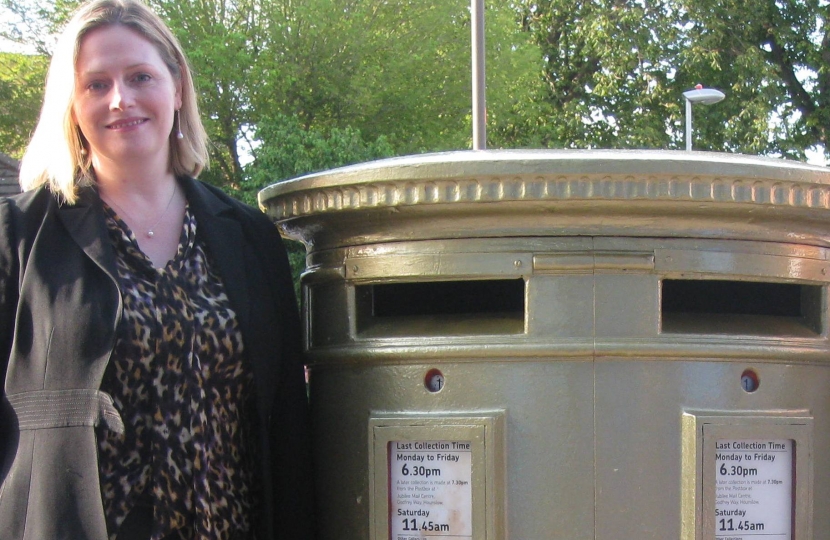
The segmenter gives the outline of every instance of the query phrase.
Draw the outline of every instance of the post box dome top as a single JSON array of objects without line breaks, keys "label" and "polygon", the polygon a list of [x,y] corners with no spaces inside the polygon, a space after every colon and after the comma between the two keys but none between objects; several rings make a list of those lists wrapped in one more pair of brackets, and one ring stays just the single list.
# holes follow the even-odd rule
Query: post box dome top
[{"label": "post box dome top", "polygon": [[815,166],[793,161],[744,155],[707,152],[607,150],[485,150],[433,153],[384,159],[323,171],[276,183],[264,188],[259,195],[260,204],[267,207],[273,198],[319,189],[364,185],[378,182],[411,181],[461,178],[476,174],[493,175],[536,174],[664,174],[760,177],[775,179],[830,184],[830,168]]},{"label": "post box dome top", "polygon": [[[390,241],[398,236],[432,238],[452,236],[576,235],[617,234],[723,237],[787,241],[796,236],[808,238],[810,243],[830,245],[830,169],[798,162],[742,155],[702,152],[599,150],[491,150],[436,153],[386,159],[325,171],[269,185],[259,193],[259,204],[287,235],[311,246],[347,245],[359,237],[361,241]],[[656,226],[659,217],[671,220]]]}]

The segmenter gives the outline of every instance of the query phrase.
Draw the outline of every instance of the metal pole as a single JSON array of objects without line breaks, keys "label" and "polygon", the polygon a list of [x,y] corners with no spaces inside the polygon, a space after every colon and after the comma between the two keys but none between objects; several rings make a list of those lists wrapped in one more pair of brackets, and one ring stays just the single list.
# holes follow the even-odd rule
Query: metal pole
[{"label": "metal pole", "polygon": [[686,105],[686,130],[685,134],[686,144],[686,150],[691,152],[692,148],[692,102],[687,98],[685,99]]},{"label": "metal pole", "polygon": [[472,41],[472,73],[473,135],[473,150],[482,150],[486,148],[486,111],[485,88],[485,54],[484,31],[484,0],[471,0],[472,23],[471,27]]}]

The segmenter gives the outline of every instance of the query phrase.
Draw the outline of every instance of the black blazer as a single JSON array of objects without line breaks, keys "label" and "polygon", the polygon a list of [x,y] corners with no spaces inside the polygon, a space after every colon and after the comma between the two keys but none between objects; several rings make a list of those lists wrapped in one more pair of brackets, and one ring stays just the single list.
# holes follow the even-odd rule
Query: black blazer
[{"label": "black blazer", "polygon": [[[0,393],[0,540],[107,540],[100,490],[94,425],[104,421],[112,429],[119,429],[120,418],[109,396],[98,389],[115,343],[115,331],[123,311],[113,249],[109,241],[100,199],[94,189],[84,188],[76,205],[63,204],[44,187],[9,199],[0,199],[0,380],[5,381]],[[307,405],[300,345],[300,327],[287,257],[275,226],[260,212],[234,200],[215,188],[189,178],[180,178],[200,234],[217,267],[238,318],[246,350],[254,368],[260,425],[261,476],[266,494],[258,538],[302,540],[312,537],[312,492]]]}]

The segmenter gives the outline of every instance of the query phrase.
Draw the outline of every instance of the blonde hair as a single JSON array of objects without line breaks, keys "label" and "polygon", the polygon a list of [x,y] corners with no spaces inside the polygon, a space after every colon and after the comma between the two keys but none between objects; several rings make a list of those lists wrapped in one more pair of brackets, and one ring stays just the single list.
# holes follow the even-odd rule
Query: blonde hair
[{"label": "blonde hair", "polygon": [[25,191],[45,184],[71,204],[77,200],[77,187],[95,183],[89,154],[85,148],[86,142],[72,114],[75,91],[75,68],[82,39],[93,30],[104,26],[121,25],[137,32],[155,46],[159,54],[173,76],[181,85],[181,107],[178,112],[178,127],[184,137],[179,140],[171,130],[170,139],[170,167],[173,174],[196,176],[208,165],[207,136],[200,117],[191,72],[181,45],[164,22],[148,7],[138,0],[93,0],[81,6],[69,22],[57,42],[48,72],[43,104],[38,123],[21,163],[20,184]]}]

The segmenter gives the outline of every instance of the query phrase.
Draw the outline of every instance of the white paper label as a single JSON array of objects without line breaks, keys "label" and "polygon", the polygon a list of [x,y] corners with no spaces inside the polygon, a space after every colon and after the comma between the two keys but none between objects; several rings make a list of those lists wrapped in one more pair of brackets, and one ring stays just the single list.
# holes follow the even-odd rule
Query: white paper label
[{"label": "white paper label", "polygon": [[793,440],[735,440],[723,439],[716,441],[716,490],[715,521],[716,539],[721,540],[747,540],[759,538],[766,540],[792,540],[793,486]]},{"label": "white paper label", "polygon": [[422,538],[464,540],[472,539],[472,460],[471,443],[463,441],[393,441],[388,444],[389,476],[390,540],[413,540]]}]

